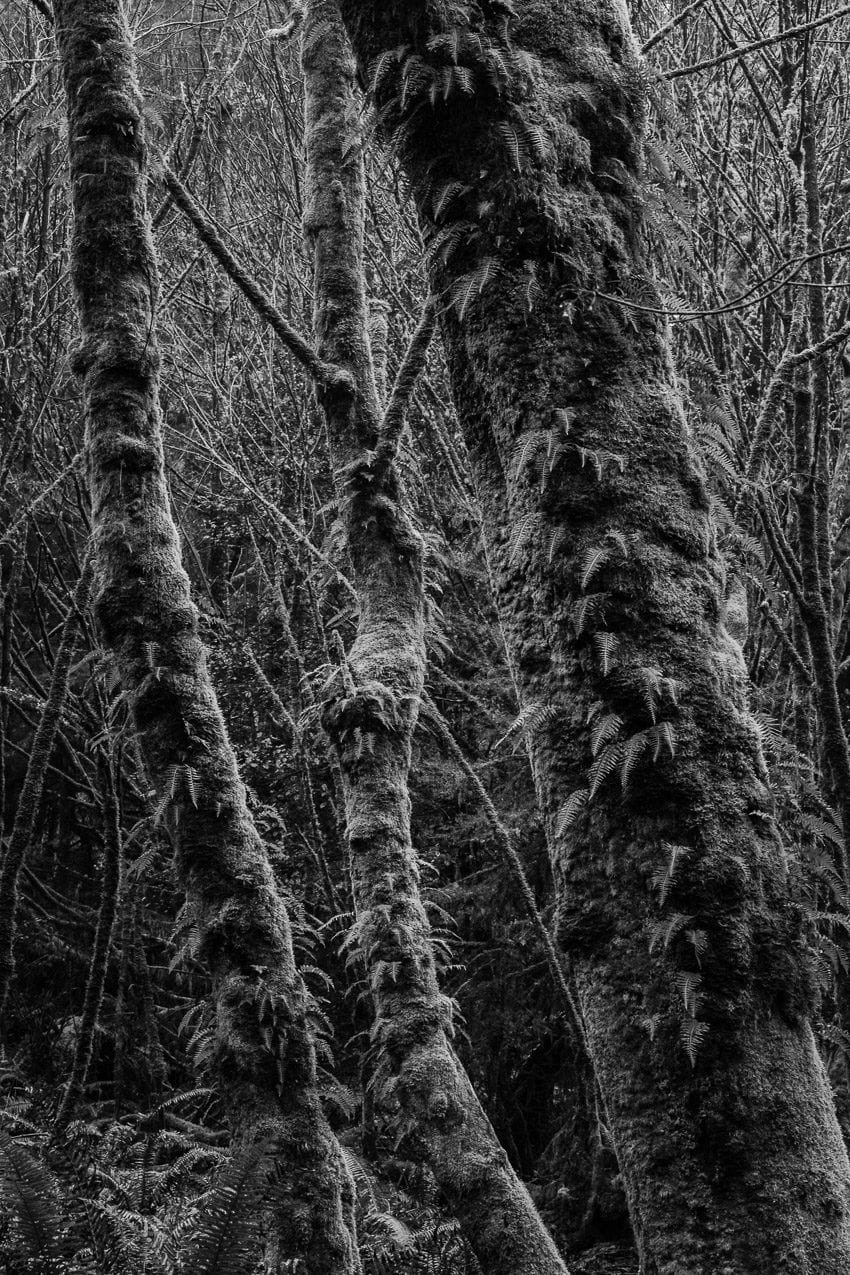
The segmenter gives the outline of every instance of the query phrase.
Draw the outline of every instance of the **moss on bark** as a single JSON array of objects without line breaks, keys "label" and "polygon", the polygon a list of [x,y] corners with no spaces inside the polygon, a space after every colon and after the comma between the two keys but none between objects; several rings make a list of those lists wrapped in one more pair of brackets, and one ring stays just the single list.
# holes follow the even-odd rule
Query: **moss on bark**
[{"label": "moss on bark", "polygon": [[741,649],[724,625],[725,571],[715,545],[708,495],[687,427],[642,244],[641,153],[647,74],[635,51],[624,6],[611,0],[456,3],[412,3],[401,7],[342,0],[343,13],[386,129],[410,176],[429,250],[432,284],[444,299],[443,331],[456,398],[476,474],[502,615],[524,702],[549,708],[535,742],[535,770],[558,855],[561,939],[571,958],[645,1270],[666,1275],[844,1272],[850,1264],[850,1168],[808,1022],[814,1007],[806,931],[788,885],[795,866],[774,823],[766,772],[749,714]]},{"label": "moss on bark", "polygon": [[[305,6],[302,59],[305,71],[308,167],[305,230],[314,252],[317,342],[319,357],[350,372],[351,390],[325,390],[323,400],[344,501],[344,515],[359,607],[357,639],[343,659],[336,690],[324,707],[323,722],[340,758],[357,917],[351,940],[364,952],[375,1009],[373,1085],[377,1100],[422,1151],[483,1269],[494,1275],[564,1275],[564,1266],[525,1189],[513,1171],[452,1048],[451,1006],[439,988],[428,919],[420,896],[418,864],[411,837],[408,783],[412,738],[424,683],[426,606],[422,542],[409,516],[394,464],[406,390],[402,383],[382,424],[373,371],[362,259],[364,184],[353,61],[335,0],[310,0]],[[404,375],[412,375],[431,320],[427,314]]]},{"label": "moss on bark", "polygon": [[209,675],[168,495],[163,465],[156,330],[157,271],[146,206],[146,146],[131,41],[118,0],[56,0],[54,10],[67,99],[74,221],[72,271],[80,318],[80,339],[73,362],[83,384],[93,525],[94,607],[102,640],[111,654],[130,704],[144,762],[175,846],[177,871],[213,982],[214,1025],[210,1063],[239,1138],[257,1143],[273,1163],[279,1186],[276,1226],[281,1259],[299,1259],[314,1275],[350,1275],[360,1266],[345,1218],[351,1187],[317,1095],[311,1000],[295,965],[288,917],[251,814]]}]

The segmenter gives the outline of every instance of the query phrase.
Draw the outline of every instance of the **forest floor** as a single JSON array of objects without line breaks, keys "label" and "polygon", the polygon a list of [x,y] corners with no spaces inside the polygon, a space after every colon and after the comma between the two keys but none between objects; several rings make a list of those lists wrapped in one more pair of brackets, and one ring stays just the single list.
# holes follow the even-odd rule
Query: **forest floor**
[{"label": "forest floor", "polygon": [[569,1255],[566,1260],[570,1275],[637,1275],[637,1256],[632,1248],[613,1244],[599,1244],[576,1255]]}]

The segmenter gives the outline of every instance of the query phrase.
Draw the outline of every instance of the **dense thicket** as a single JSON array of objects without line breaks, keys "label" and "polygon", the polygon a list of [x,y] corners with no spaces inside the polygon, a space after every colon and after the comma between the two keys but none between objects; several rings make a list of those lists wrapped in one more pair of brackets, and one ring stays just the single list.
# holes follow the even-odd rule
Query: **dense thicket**
[{"label": "dense thicket", "polygon": [[[209,734],[183,705],[179,740],[160,714],[194,640],[189,611],[155,629],[170,594],[157,559],[137,597],[131,576],[139,555],[129,451],[93,508],[84,445],[97,341],[81,354],[72,286],[69,139],[55,32],[47,4],[10,0],[0,15],[0,500],[0,717],[2,1073],[0,1251],[8,1271],[248,1270],[263,1246],[272,1270],[307,1252],[284,1131],[282,1177],[244,1140],[247,1073],[277,1102],[277,1075],[301,1076],[343,1199],[353,1191],[363,1269],[475,1271],[478,1201],[507,1235],[490,1190],[520,1179],[571,1270],[636,1270],[632,1224],[647,1271],[747,1269],[840,1272],[848,1210],[836,1124],[848,1133],[848,870],[843,831],[850,806],[847,450],[846,18],[806,3],[634,3],[631,16],[647,56],[632,57],[620,6],[485,3],[479,6],[343,6],[361,62],[342,99],[333,100],[333,9],[214,0],[147,0],[126,8],[138,64],[159,296],[156,318],[166,493],[232,753],[227,802],[207,778]],[[794,1076],[779,1124],[723,1079],[743,1035],[768,1039],[749,1071],[793,1053]],[[97,298],[89,327],[121,300],[104,267],[123,233],[118,215],[74,281]],[[76,190],[108,202],[108,158],[82,138]],[[351,419],[323,368],[332,362],[366,378],[367,415]],[[254,858],[253,895],[228,877],[227,809]],[[363,235],[363,275],[354,310],[336,266],[349,235]],[[696,565],[702,621],[690,655],[675,618]],[[256,913],[257,958],[233,948],[231,894]],[[335,118],[323,157],[304,148],[305,73],[313,112]],[[481,1196],[462,1159],[480,1152],[457,1132],[474,1109],[486,1142]],[[247,1004],[235,1067],[226,1055],[234,976]],[[780,1228],[760,1194],[768,1163],[789,1194]],[[151,310],[141,321],[135,382],[154,373]],[[449,1102],[421,1059],[438,1059],[468,1095]],[[90,612],[86,562],[113,501]],[[104,612],[104,562],[122,596],[120,633]],[[725,828],[716,872],[701,871],[711,828]],[[275,1008],[275,961],[298,1011]],[[348,180],[363,158],[363,227]],[[108,53],[90,47],[91,76],[108,73]],[[765,1227],[738,1226],[758,1203]]]}]

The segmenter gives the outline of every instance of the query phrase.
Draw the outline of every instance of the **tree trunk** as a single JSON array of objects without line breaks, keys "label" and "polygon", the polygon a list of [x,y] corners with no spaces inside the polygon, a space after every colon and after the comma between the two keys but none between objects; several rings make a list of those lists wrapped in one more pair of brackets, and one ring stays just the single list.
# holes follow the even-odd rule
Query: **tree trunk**
[{"label": "tree trunk", "polygon": [[210,1062],[238,1134],[273,1158],[281,1193],[279,1225],[281,1258],[299,1258],[312,1275],[351,1275],[359,1265],[344,1215],[352,1189],[317,1095],[311,1000],[295,967],[289,920],[251,814],[209,675],[167,492],[163,461],[155,316],[157,274],[146,206],[146,150],[131,42],[118,0],[55,0],[56,30],[67,96],[74,219],[72,270],[82,333],[73,363],[83,382],[92,511],[96,614],[102,641],[112,656],[133,714],[144,762],[175,843],[177,870],[199,940],[198,954],[211,971],[215,998]]},{"label": "tree trunk", "polygon": [[645,272],[641,204],[641,147],[647,74],[637,56],[623,6],[613,0],[527,0],[519,6],[415,1],[403,6],[343,0],[343,13],[385,129],[408,173],[429,247],[432,283],[444,299],[443,330],[455,395],[476,475],[503,619],[531,730],[544,807],[557,848],[562,942],[570,955],[645,1271],[676,1275],[840,1274],[850,1268],[850,1169],[810,1026],[814,984],[801,909],[793,902],[794,857],[774,824],[763,759],[748,715],[742,652],[724,625],[726,589],[704,482],[683,412],[658,299]]},{"label": "tree trunk", "polygon": [[[301,52],[305,75],[307,161],[305,231],[314,253],[315,324],[319,357],[349,372],[349,385],[340,381],[321,395],[332,443],[359,608],[357,639],[342,659],[337,684],[323,711],[323,723],[340,757],[357,918],[351,937],[364,954],[375,1011],[373,1086],[379,1103],[395,1113],[400,1133],[408,1133],[432,1171],[487,1275],[565,1275],[565,1268],[524,1187],[515,1174],[451,1046],[451,1006],[439,987],[429,923],[419,890],[419,869],[411,838],[408,784],[412,738],[424,684],[426,607],[422,541],[411,522],[394,461],[404,419],[396,394],[389,414],[381,421],[369,342],[362,252],[364,183],[353,60],[335,0],[307,0]],[[428,341],[418,332],[414,344],[423,357]],[[411,380],[416,354],[401,370]]]}]

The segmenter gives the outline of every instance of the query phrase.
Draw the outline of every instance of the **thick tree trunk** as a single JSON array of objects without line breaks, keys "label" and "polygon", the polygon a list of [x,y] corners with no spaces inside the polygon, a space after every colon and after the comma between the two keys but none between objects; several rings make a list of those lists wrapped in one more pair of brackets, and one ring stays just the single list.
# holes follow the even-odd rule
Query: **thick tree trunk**
[{"label": "thick tree trunk", "polygon": [[203,959],[213,975],[215,1018],[209,1059],[238,1134],[273,1158],[281,1187],[280,1258],[298,1258],[313,1275],[352,1275],[359,1265],[343,1216],[351,1186],[317,1096],[310,998],[295,967],[289,921],[251,815],[209,675],[166,487],[163,462],[155,317],[157,274],[146,206],[145,142],[131,44],[118,0],[55,0],[56,29],[67,95],[74,220],[72,267],[82,335],[73,363],[83,382],[92,509],[96,618],[131,707],[146,768],[175,841],[177,868]]},{"label": "thick tree trunk", "polygon": [[536,770],[559,857],[562,941],[571,956],[589,1039],[627,1189],[644,1271],[676,1275],[844,1274],[850,1267],[850,1170],[809,1023],[813,994],[804,924],[788,884],[795,865],[773,822],[763,760],[748,716],[741,650],[724,626],[725,579],[710,520],[708,497],[682,410],[665,329],[643,260],[640,157],[646,75],[635,52],[623,5],[613,0],[526,0],[515,9],[501,0],[390,4],[343,0],[344,17],[387,130],[407,170],[430,247],[432,280],[446,302],[443,331],[457,402],[475,469],[505,628],[524,701],[534,705]]},{"label": "thick tree trunk", "polygon": [[[451,1008],[438,983],[429,923],[419,890],[419,869],[411,838],[408,784],[412,735],[419,710],[425,672],[425,600],[422,541],[411,522],[394,463],[403,420],[398,386],[386,419],[381,420],[369,342],[362,252],[364,183],[353,60],[335,0],[307,0],[301,53],[305,74],[307,160],[305,230],[314,252],[317,348],[321,358],[349,372],[351,383],[326,389],[322,397],[335,457],[359,609],[357,637],[339,669],[339,682],[324,709],[323,722],[340,758],[357,916],[352,938],[364,953],[376,1015],[373,1079],[376,1097],[419,1147],[487,1275],[565,1275],[565,1268],[524,1187],[512,1169],[451,1046]],[[399,380],[412,376],[420,348],[423,359],[431,319],[428,310]]]}]

